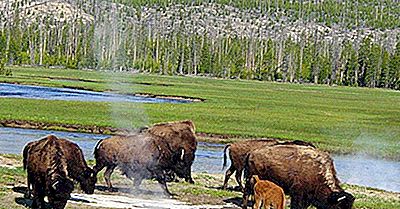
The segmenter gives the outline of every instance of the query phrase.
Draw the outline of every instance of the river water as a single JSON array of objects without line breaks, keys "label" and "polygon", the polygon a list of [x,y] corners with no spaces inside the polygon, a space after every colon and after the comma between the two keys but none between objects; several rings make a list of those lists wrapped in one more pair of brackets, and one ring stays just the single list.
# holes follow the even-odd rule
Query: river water
[{"label": "river water", "polygon": [[[400,192],[400,162],[391,161],[380,159],[376,159],[361,155],[333,155],[335,165],[339,179],[343,182],[377,188],[396,192]],[[0,128],[0,153],[21,154],[23,147],[27,142],[41,138],[49,134],[53,134],[59,137],[69,139],[77,143],[82,149],[87,159],[93,159],[93,149],[98,140],[109,137],[106,135],[92,134],[54,131],[50,131],[30,129],[10,128]],[[226,172],[222,169],[223,153],[224,145],[219,144],[199,142],[196,157],[192,169],[195,172],[222,173]]]},{"label": "river water", "polygon": [[189,103],[189,100],[183,100],[163,98],[156,98],[144,97],[128,95],[123,95],[110,93],[89,91],[85,90],[81,90],[66,88],[61,88],[49,87],[26,85],[0,83],[0,97],[17,98],[38,99],[55,100],[78,101],[84,101],[107,102],[129,102],[152,103]]}]

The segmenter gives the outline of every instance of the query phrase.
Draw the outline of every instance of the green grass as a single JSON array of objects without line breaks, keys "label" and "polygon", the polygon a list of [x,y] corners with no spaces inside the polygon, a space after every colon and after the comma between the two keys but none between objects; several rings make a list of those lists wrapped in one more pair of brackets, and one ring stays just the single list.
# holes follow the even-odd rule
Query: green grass
[{"label": "green grass", "polygon": [[[0,120],[13,119],[62,124],[78,124],[86,126],[135,127],[159,122],[186,119],[192,119],[195,123],[198,132],[233,135],[239,137],[270,137],[305,140],[316,144],[323,149],[338,153],[361,152],[400,160],[400,92],[383,89],[375,89],[292,84],[237,80],[226,80],[192,77],[146,75],[142,74],[120,73],[37,68],[14,68],[12,77],[0,77],[0,82],[12,82],[50,86],[83,88],[98,91],[115,91],[123,93],[147,93],[159,95],[175,95],[202,98],[206,101],[188,104],[154,104],[58,101],[0,98]],[[97,82],[72,81],[67,79],[79,79],[79,78]]]}]

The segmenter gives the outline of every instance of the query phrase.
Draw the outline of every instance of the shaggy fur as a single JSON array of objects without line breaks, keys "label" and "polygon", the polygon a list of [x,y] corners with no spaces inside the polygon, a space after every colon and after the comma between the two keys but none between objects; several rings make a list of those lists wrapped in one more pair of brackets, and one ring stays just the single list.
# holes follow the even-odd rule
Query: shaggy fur
[{"label": "shaggy fur", "polygon": [[261,148],[253,151],[248,155],[245,168],[246,186],[243,196],[243,208],[247,208],[248,195],[252,192],[250,179],[252,175],[257,175],[262,179],[269,180],[282,187],[286,193],[291,196],[291,209],[304,209],[312,205],[319,209],[351,209],[355,198],[350,194],[344,191],[339,185],[339,181],[336,176],[336,172],[334,167],[333,162],[328,153],[318,150],[308,146],[288,145],[275,145]]},{"label": "shaggy fur", "polygon": [[79,182],[81,189],[87,194],[94,194],[95,185],[97,181],[96,173],[87,164],[82,151],[78,145],[66,139],[59,138],[59,141],[61,148],[64,152],[65,159],[67,160],[67,166],[68,176],[73,179]]},{"label": "shaggy fur", "polygon": [[248,154],[250,152],[261,147],[274,145],[281,144],[292,144],[304,146],[309,146],[315,148],[313,144],[306,142],[298,140],[292,141],[280,141],[276,139],[258,139],[252,140],[241,141],[225,146],[224,153],[224,160],[223,167],[225,167],[227,163],[227,159],[226,154],[227,149],[230,148],[229,154],[231,165],[227,171],[226,171],[223,185],[223,189],[226,189],[228,181],[232,174],[235,173],[235,177],[240,189],[243,190],[242,184],[241,180],[242,172],[244,168],[246,157]]},{"label": "shaggy fur", "polygon": [[44,208],[44,198],[46,195],[52,208],[59,209],[64,208],[70,196],[70,194],[73,190],[73,182],[67,178],[67,163],[65,158],[63,157],[64,153],[60,146],[58,139],[54,136],[51,135],[35,143],[31,143],[29,149],[24,150],[24,166],[27,170],[28,176],[28,180],[32,185],[32,191],[33,199],[32,208]]},{"label": "shaggy fur", "polygon": [[[69,140],[58,138],[52,135],[50,135],[40,140],[31,142],[30,142],[24,147],[23,152],[23,166],[25,170],[27,168],[28,160],[28,154],[33,147],[42,146],[41,144],[45,143],[47,139],[57,140],[57,144],[58,148],[62,150],[63,156],[67,164],[66,169],[67,169],[68,177],[79,182],[82,190],[88,194],[93,194],[95,186],[97,179],[95,174],[93,170],[87,165],[82,151],[79,146]],[[26,196],[30,198],[31,183],[28,177],[27,186],[28,184],[28,192]]]},{"label": "shaggy fur", "polygon": [[272,205],[274,209],[284,209],[285,207],[285,195],[283,189],[272,182],[265,180],[260,180],[258,176],[256,175],[252,177],[255,181],[254,188],[254,196],[255,202],[253,206],[253,209],[268,208]]},{"label": "shaggy fur", "polygon": [[[94,153],[96,164],[94,168],[96,174],[106,166],[106,170],[104,175],[108,187],[111,191],[112,187],[110,179],[112,172],[117,166],[130,178],[134,179],[135,185],[138,186],[143,178],[155,178],[160,182],[167,193],[167,188],[165,182],[170,175],[176,174],[180,177],[185,178],[186,181],[193,183],[191,175],[191,166],[194,160],[197,143],[194,131],[195,131],[194,123],[188,120],[182,121],[158,124],[131,135],[123,136],[114,136],[110,138],[99,141],[95,148]],[[146,164],[150,168],[145,168]]]}]

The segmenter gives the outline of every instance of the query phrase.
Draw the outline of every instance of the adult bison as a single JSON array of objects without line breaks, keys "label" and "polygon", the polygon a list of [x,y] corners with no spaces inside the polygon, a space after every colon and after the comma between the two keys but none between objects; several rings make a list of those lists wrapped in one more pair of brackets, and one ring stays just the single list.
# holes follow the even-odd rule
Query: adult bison
[{"label": "adult bison", "polygon": [[267,146],[253,151],[248,155],[245,168],[246,186],[243,196],[243,208],[247,208],[248,197],[252,189],[251,175],[257,175],[262,179],[271,181],[280,186],[284,189],[285,193],[291,195],[291,209],[304,209],[312,205],[319,209],[351,209],[355,198],[351,194],[344,191],[340,186],[332,160],[328,153],[318,150],[308,146],[288,145],[275,145],[273,146]]},{"label": "adult bison", "polygon": [[182,121],[170,123],[157,124],[148,129],[132,135],[122,136],[114,136],[110,138],[102,140],[96,145],[94,153],[96,161],[94,169],[96,173],[106,167],[105,178],[108,188],[112,190],[112,185],[110,179],[111,174],[116,167],[120,168],[123,174],[134,180],[134,185],[138,187],[143,178],[155,178],[163,187],[165,193],[169,194],[165,181],[168,174],[172,172],[183,178],[187,181],[193,183],[191,175],[191,166],[194,160],[197,143],[194,132],[194,124],[190,121]]},{"label": "adult bison", "polygon": [[232,174],[235,173],[235,177],[240,189],[243,190],[242,184],[241,180],[242,172],[244,168],[246,157],[248,154],[250,152],[261,147],[274,145],[279,144],[293,144],[303,146],[309,146],[315,148],[313,144],[299,140],[291,141],[281,141],[274,139],[268,138],[270,139],[257,139],[251,140],[241,141],[226,145],[224,149],[224,156],[223,167],[225,167],[227,163],[227,159],[226,152],[229,147],[229,155],[231,164],[228,170],[226,171],[223,185],[223,189],[226,189],[228,181]]},{"label": "adult bison", "polygon": [[[61,149],[63,154],[62,156],[65,160],[67,164],[66,166],[68,177],[79,182],[81,188],[85,193],[90,194],[94,193],[95,184],[97,180],[96,176],[93,170],[88,166],[86,162],[82,151],[79,146],[72,142],[66,139],[57,138],[55,135],[50,135],[42,139],[36,141],[30,142],[24,147],[23,152],[23,164],[25,169],[30,162],[28,158],[30,153],[33,148],[41,146],[49,140],[56,140],[57,142],[58,149]],[[28,198],[30,195],[30,190],[31,182],[28,175]]]},{"label": "adult bison", "polygon": [[148,133],[153,134],[160,137],[161,141],[157,143],[166,143],[169,148],[174,152],[180,151],[182,160],[177,162],[178,169],[180,170],[181,175],[177,175],[185,178],[185,182],[194,183],[191,174],[191,167],[195,158],[195,154],[197,147],[197,142],[195,134],[195,127],[194,123],[190,120],[182,120],[184,121],[169,122],[156,124],[151,127],[147,131]]},{"label": "adult bison", "polygon": [[24,166],[27,170],[28,175],[28,190],[29,188],[29,184],[32,184],[32,189],[33,199],[32,208],[45,208],[44,197],[47,196],[49,203],[53,208],[58,209],[64,208],[69,198],[74,186],[72,181],[67,178],[67,159],[63,156],[65,153],[60,142],[55,136],[49,136],[34,143],[31,143],[28,150],[24,150]]}]

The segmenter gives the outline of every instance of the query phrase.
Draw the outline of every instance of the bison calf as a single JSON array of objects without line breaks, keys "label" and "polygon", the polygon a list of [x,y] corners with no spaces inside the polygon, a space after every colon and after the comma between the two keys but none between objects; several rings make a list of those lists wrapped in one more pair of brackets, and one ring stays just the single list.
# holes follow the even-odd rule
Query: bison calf
[{"label": "bison calf", "polygon": [[248,195],[251,193],[251,175],[257,175],[262,179],[271,181],[283,188],[286,193],[290,195],[291,199],[291,209],[305,209],[312,205],[319,209],[351,209],[355,198],[349,193],[345,192],[340,186],[332,160],[328,153],[320,151],[311,147],[306,146],[288,145],[275,145],[261,148],[253,151],[248,155],[245,168],[246,186],[243,196],[243,208],[247,208]]},{"label": "bison calf", "polygon": [[272,205],[274,209],[284,209],[285,207],[285,195],[282,188],[278,186],[272,182],[265,180],[260,180],[258,176],[254,175],[253,177],[255,181],[254,190],[254,196],[255,202],[253,206],[253,209],[267,208],[271,205]]}]

